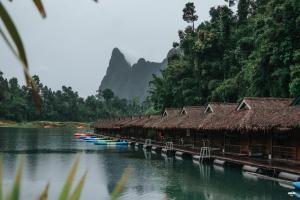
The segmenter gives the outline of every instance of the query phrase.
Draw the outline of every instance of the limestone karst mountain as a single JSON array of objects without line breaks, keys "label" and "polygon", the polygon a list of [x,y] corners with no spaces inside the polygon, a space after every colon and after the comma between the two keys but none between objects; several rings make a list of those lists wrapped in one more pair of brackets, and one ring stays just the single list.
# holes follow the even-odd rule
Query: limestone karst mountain
[{"label": "limestone karst mountain", "polygon": [[131,66],[127,60],[122,52],[118,48],[114,48],[112,52],[111,58],[107,70],[106,74],[101,82],[100,89],[103,90],[107,88],[111,89],[115,94],[121,98],[131,99],[137,96],[140,100],[144,100],[147,95],[149,86],[149,82],[152,78],[152,74],[159,74],[161,69],[165,68],[167,64],[166,58],[160,63],[147,61],[143,58],[140,58],[136,63]]}]

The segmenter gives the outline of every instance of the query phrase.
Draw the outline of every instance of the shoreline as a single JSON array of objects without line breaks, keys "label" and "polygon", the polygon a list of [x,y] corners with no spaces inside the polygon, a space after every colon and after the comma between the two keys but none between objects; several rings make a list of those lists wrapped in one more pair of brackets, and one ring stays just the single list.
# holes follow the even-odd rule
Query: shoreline
[{"label": "shoreline", "polygon": [[65,128],[84,129],[89,129],[92,127],[92,123],[90,122],[62,122],[44,121],[38,121],[22,122],[18,122],[6,120],[0,120],[0,128],[2,127],[21,128]]}]

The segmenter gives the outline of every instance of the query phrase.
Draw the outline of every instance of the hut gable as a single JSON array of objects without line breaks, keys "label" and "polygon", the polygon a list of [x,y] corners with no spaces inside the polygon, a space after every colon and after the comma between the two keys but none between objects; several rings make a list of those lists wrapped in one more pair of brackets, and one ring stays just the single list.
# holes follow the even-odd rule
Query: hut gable
[{"label": "hut gable", "polygon": [[206,108],[205,106],[188,106],[183,108],[183,110],[185,110],[185,113],[187,113],[183,116],[185,116],[181,122],[178,126],[183,129],[198,129],[199,124],[200,124],[203,119],[204,115],[204,112]]},{"label": "hut gable", "polygon": [[212,109],[211,105],[208,105],[205,110],[204,113],[212,113],[213,111],[213,107]]},{"label": "hut gable", "polygon": [[180,114],[181,115],[187,115],[188,113],[186,109],[187,108],[183,108]]},{"label": "hut gable", "polygon": [[249,110],[252,108],[248,105],[250,104],[247,104],[247,103],[244,99],[240,104],[237,109],[237,111],[244,110]]},{"label": "hut gable", "polygon": [[153,128],[158,128],[163,129],[167,128],[171,126],[171,121],[176,119],[176,117],[180,116],[181,110],[182,109],[174,108],[166,108],[162,116],[159,120],[157,120],[153,123],[152,123],[150,127]]},{"label": "hut gable", "polygon": [[[291,103],[293,99],[287,98],[282,98],[260,97],[245,97],[238,107],[236,112],[235,112],[229,117],[233,120],[229,123],[231,127],[247,129],[252,128],[264,129],[268,129],[273,127],[278,126],[278,120],[274,120],[278,115],[282,115],[282,113]],[[247,107],[249,109],[244,109]]]},{"label": "hut gable", "polygon": [[178,115],[180,113],[180,109],[176,108],[166,108],[163,114],[163,116],[171,116]]},{"label": "hut gable", "polygon": [[[216,102],[210,102],[207,106],[206,110],[209,112],[205,112],[208,114],[209,113],[227,113],[232,111],[236,109],[238,104],[234,103],[230,103]],[[211,110],[211,112],[208,111]]]},{"label": "hut gable", "polygon": [[272,110],[276,109],[280,109],[284,108],[288,106],[292,103],[292,99],[290,98],[281,98],[263,97],[245,97],[241,103],[239,107],[241,107],[244,105],[242,104],[246,104],[249,109],[253,109],[252,108],[255,110],[260,109],[272,109]]},{"label": "hut gable", "polygon": [[205,107],[202,106],[187,106],[183,107],[183,108],[181,112],[181,115],[191,116],[197,114],[199,114],[199,112],[204,112],[203,108]]},{"label": "hut gable", "polygon": [[204,113],[204,117],[202,121],[199,125],[199,128],[206,129],[221,129],[225,126],[227,126],[228,117],[231,113],[235,111],[238,105],[239,104],[233,103],[211,102],[210,102],[207,106]]}]

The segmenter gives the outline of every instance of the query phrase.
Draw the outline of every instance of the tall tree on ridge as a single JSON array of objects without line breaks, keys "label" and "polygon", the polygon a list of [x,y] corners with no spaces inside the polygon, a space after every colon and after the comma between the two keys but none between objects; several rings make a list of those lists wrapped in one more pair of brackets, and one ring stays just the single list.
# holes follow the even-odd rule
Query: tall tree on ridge
[{"label": "tall tree on ridge", "polygon": [[183,10],[183,20],[189,23],[192,23],[193,31],[195,30],[194,22],[198,20],[198,15],[196,15],[196,13],[195,6],[193,2],[188,2],[187,4],[186,2],[185,8]]}]

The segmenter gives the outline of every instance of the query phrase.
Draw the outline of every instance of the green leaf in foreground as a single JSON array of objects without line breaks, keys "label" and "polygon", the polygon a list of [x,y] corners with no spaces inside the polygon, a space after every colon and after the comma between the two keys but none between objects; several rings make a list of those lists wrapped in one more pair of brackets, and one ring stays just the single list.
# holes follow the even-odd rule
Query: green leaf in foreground
[{"label": "green leaf in foreground", "polygon": [[2,182],[3,178],[3,175],[2,172],[3,174],[2,169],[3,171],[2,157],[0,157],[0,200],[4,199],[3,198]]},{"label": "green leaf in foreground", "polygon": [[130,166],[128,166],[124,171],[122,176],[120,180],[118,182],[116,186],[111,194],[111,198],[109,199],[114,200],[116,200],[120,195],[124,188],[126,183],[127,183],[128,179],[131,174],[133,170],[134,169]]},{"label": "green leaf in foreground", "polygon": [[69,200],[79,200],[81,193],[82,190],[84,185],[85,180],[87,175],[87,170],[81,178],[79,182],[74,191],[70,197]]},{"label": "green leaf in foreground", "polygon": [[59,200],[67,200],[69,195],[69,193],[71,189],[72,185],[77,169],[79,162],[79,157],[77,157],[73,165],[66,181],[59,197]]},{"label": "green leaf in foreground", "polygon": [[20,188],[21,180],[23,172],[24,164],[24,157],[21,157],[19,167],[18,165],[17,173],[15,177],[15,178],[12,190],[8,198],[8,200],[19,200],[20,192]]}]

